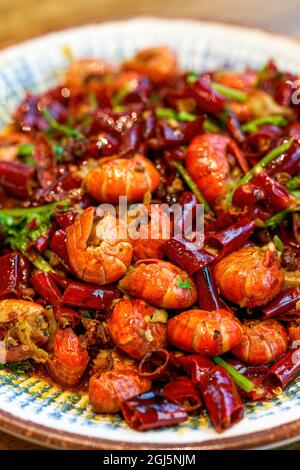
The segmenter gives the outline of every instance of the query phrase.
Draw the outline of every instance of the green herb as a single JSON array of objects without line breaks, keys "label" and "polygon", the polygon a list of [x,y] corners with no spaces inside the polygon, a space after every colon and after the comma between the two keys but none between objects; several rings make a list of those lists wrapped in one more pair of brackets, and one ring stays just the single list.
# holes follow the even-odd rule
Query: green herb
[{"label": "green herb", "polygon": [[155,110],[156,116],[157,118],[162,119],[172,119],[177,120],[177,118],[176,111],[170,108],[165,108],[157,107]]},{"label": "green herb", "polygon": [[286,185],[286,187],[290,190],[295,190],[299,188],[300,188],[300,175],[296,175],[296,176],[290,179]]},{"label": "green herb", "polygon": [[54,210],[65,209],[68,205],[68,201],[60,201],[43,206],[28,208],[20,208],[4,209],[0,210],[0,222],[1,230],[6,236],[5,242],[9,244],[13,249],[17,249],[24,253],[32,242],[33,242],[46,233],[51,224],[51,220]]},{"label": "green herb", "polygon": [[64,152],[64,147],[60,145],[56,144],[53,145],[53,150],[56,157],[56,159],[58,162],[62,161],[62,156]]},{"label": "green herb", "polygon": [[212,88],[217,92],[228,98],[232,99],[232,100],[244,103],[248,100],[248,94],[242,91],[222,85],[218,83],[212,83]]},{"label": "green herb", "polygon": [[296,199],[300,199],[300,190],[290,190],[290,194],[296,198]]},{"label": "green herb", "polygon": [[181,174],[182,178],[189,187],[196,197],[199,202],[204,205],[204,208],[205,212],[212,212],[212,211],[209,205],[204,197],[201,193],[198,187],[188,172],[179,162],[175,161],[174,160],[173,164],[180,174]]},{"label": "green herb", "polygon": [[178,121],[187,122],[191,122],[197,119],[197,115],[184,111],[179,111],[177,115],[177,119]]},{"label": "green herb", "polygon": [[194,71],[190,72],[189,73],[186,80],[187,84],[192,84],[196,82],[199,76],[200,75],[196,72],[192,72]]},{"label": "green herb", "polygon": [[280,211],[271,216],[265,223],[265,227],[272,229],[276,228],[277,226],[281,224],[286,217],[290,214],[294,212],[299,212],[300,210],[300,205],[298,204],[293,208],[291,208],[286,210]]},{"label": "green herb", "polygon": [[277,249],[282,253],[283,253],[284,249],[283,243],[282,242],[278,235],[275,235],[273,238],[274,243]]},{"label": "green herb", "polygon": [[204,121],[204,122],[203,126],[204,130],[210,133],[220,133],[221,131],[220,127],[210,118],[208,117],[206,117]]},{"label": "green herb", "polygon": [[37,251],[30,250],[25,252],[24,253],[24,257],[25,255],[30,262],[31,262],[34,267],[41,271],[46,272],[55,272],[55,271],[49,263],[40,255],[39,255]]},{"label": "green herb", "polygon": [[129,86],[124,86],[124,87],[117,91],[115,95],[113,96],[112,101],[113,106],[115,106],[120,105],[130,92],[130,89],[127,87]]},{"label": "green herb", "polygon": [[154,92],[150,97],[150,102],[151,104],[155,104],[157,103],[159,98],[159,94]]},{"label": "green herb", "polygon": [[25,157],[33,154],[34,149],[34,145],[33,144],[25,143],[19,146],[18,152],[18,156],[23,157]]},{"label": "green herb", "polygon": [[50,127],[50,130],[55,131],[73,138],[84,138],[83,134],[77,130],[67,125],[60,124],[59,122],[55,120],[48,110],[44,107],[41,111],[44,117],[47,121]]},{"label": "green herb", "polygon": [[18,153],[18,157],[22,159],[23,163],[24,163],[29,166],[35,167],[35,161],[33,155],[34,149],[34,145],[32,144],[22,144],[19,146]]},{"label": "green herb", "polygon": [[98,100],[96,95],[93,91],[89,91],[87,95],[87,97],[89,104],[92,109],[93,110],[97,109],[98,105]]},{"label": "green herb", "polygon": [[284,117],[280,115],[275,115],[273,116],[266,116],[259,118],[253,120],[248,122],[241,126],[241,129],[243,132],[254,133],[258,131],[260,126],[268,124],[270,125],[274,125],[279,127],[283,127],[287,125],[288,123],[287,119]]},{"label": "green herb", "polygon": [[155,109],[156,117],[160,119],[170,119],[182,122],[189,122],[193,121],[197,119],[197,115],[184,111],[177,111],[171,108],[165,108],[159,107]]},{"label": "green herb", "polygon": [[241,374],[232,366],[225,361],[225,360],[218,356],[214,356],[216,357],[213,357],[213,361],[217,364],[223,367],[228,371],[232,378],[232,379],[236,385],[246,392],[250,392],[254,389],[255,385],[254,383]]},{"label": "green herb", "polygon": [[91,310],[85,310],[81,315],[82,318],[91,319],[93,318],[93,311]]},{"label": "green herb", "polygon": [[13,373],[17,374],[21,374],[27,371],[32,368],[32,363],[28,360],[21,362],[13,362],[5,364],[0,364],[0,368],[2,369],[6,369]]},{"label": "green herb", "polygon": [[227,205],[231,205],[233,195],[237,188],[246,183],[250,182],[253,177],[258,174],[262,172],[267,165],[275,159],[285,153],[290,147],[292,143],[292,140],[288,140],[288,141],[273,149],[265,156],[244,175],[234,187],[229,194],[227,201]]},{"label": "green herb", "polygon": [[177,287],[179,288],[183,288],[192,290],[192,288],[193,288],[191,283],[189,279],[186,279],[184,280],[180,278],[179,277]]}]

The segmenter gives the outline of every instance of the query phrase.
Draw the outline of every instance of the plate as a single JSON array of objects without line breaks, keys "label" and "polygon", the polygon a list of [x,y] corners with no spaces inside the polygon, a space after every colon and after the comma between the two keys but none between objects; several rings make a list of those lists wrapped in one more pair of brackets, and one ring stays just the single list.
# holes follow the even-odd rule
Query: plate
[{"label": "plate", "polygon": [[[0,128],[9,123],[10,115],[28,90],[39,93],[59,82],[68,64],[66,50],[71,50],[75,57],[95,56],[116,63],[131,55],[137,50],[150,45],[168,45],[177,52],[180,64],[183,68],[197,71],[219,67],[236,68],[252,67],[259,68],[271,57],[275,58],[281,68],[294,72],[300,71],[300,44],[292,39],[250,28],[190,20],[145,18],[134,19],[91,25],[50,34],[0,52]],[[139,433],[131,430],[119,416],[97,415],[91,411],[86,394],[67,391],[35,378],[24,375],[19,376],[0,370],[0,426],[6,431],[23,438],[51,447],[59,448],[146,449],[180,448],[211,449],[265,448],[297,439],[300,433],[300,380],[289,387],[284,394],[269,402],[248,404],[245,419],[237,425],[220,435],[213,430],[205,413],[191,417],[188,422],[173,427]]]}]

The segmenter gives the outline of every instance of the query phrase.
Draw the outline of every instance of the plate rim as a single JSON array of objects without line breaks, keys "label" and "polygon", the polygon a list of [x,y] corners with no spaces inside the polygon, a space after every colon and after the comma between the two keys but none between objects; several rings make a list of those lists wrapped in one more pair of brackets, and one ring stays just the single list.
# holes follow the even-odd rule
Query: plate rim
[{"label": "plate rim", "polygon": [[281,441],[292,440],[296,439],[300,433],[300,419],[271,428],[266,433],[266,430],[256,431],[250,433],[229,437],[211,439],[200,442],[196,442],[186,443],[181,445],[168,443],[162,444],[143,442],[116,441],[109,439],[88,436],[61,430],[17,417],[11,413],[0,410],[0,428],[5,432],[33,443],[56,449],[75,450],[166,450],[232,450],[242,450],[279,445]]},{"label": "plate rim", "polygon": [[[0,427],[4,432],[36,444],[52,448],[88,450],[96,449],[107,450],[160,450],[164,449],[219,450],[240,450],[275,446],[286,440],[296,440],[300,435],[300,419],[295,420],[265,430],[250,432],[236,436],[210,439],[199,442],[186,443],[181,445],[168,443],[161,444],[142,442],[116,441],[97,437],[92,437],[61,430],[17,417],[13,414],[0,409]],[[37,44],[39,40],[54,37],[61,34],[74,32],[81,29],[100,25],[111,22],[127,22],[131,20],[148,20],[191,21],[195,23],[202,23],[216,27],[221,26],[260,33],[279,39],[281,38],[300,47],[300,38],[293,37],[286,34],[277,32],[270,29],[233,21],[226,21],[219,19],[210,19],[200,16],[195,17],[180,15],[156,14],[151,15],[118,15],[108,16],[99,20],[74,23],[47,31],[43,34],[34,35],[14,43],[9,44],[0,49],[0,55],[14,53],[26,46]]]}]

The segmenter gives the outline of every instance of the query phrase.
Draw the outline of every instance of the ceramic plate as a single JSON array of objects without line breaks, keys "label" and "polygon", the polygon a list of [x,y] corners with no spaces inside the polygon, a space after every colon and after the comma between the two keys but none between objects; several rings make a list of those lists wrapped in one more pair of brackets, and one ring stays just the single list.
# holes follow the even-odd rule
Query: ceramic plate
[{"label": "ceramic plate", "polygon": [[[68,63],[65,51],[69,47],[75,57],[93,56],[103,58],[116,63],[131,55],[138,49],[154,44],[167,45],[176,50],[182,67],[197,71],[219,67],[240,68],[248,66],[256,68],[262,66],[268,58],[274,57],[281,68],[295,72],[300,71],[300,45],[294,40],[253,29],[201,21],[140,18],[137,19],[86,26],[48,35],[8,49],[0,53],[0,127],[6,125],[17,104],[28,90],[40,92],[59,82]],[[267,403],[248,404],[245,419],[233,428],[220,435],[213,430],[205,414],[190,418],[188,422],[174,427],[141,433],[133,432],[119,416],[97,415],[92,412],[86,395],[63,390],[31,377],[11,375],[0,369],[0,425],[7,431],[18,436],[53,447],[118,449],[123,448],[190,448],[207,449],[265,447],[297,439],[300,433],[300,380],[289,387],[283,395]]]}]

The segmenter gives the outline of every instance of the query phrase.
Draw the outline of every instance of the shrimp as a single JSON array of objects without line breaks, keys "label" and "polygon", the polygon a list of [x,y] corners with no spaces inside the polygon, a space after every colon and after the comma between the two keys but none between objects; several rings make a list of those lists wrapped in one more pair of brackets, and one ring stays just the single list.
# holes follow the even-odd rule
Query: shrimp
[{"label": "shrimp", "polygon": [[126,196],[129,203],[142,201],[146,192],[154,192],[157,188],[160,182],[160,175],[151,161],[140,155],[136,155],[129,159],[110,157],[101,159],[97,168],[90,171],[84,180],[84,185],[88,193],[96,200],[100,202],[105,202],[113,204],[118,204],[120,196]]},{"label": "shrimp", "polygon": [[135,359],[142,359],[150,350],[165,348],[167,341],[167,312],[151,306],[142,300],[138,299],[133,300],[125,299],[121,299],[115,306],[109,321],[108,326],[109,332],[114,343],[129,355]]},{"label": "shrimp", "polygon": [[232,351],[235,357],[248,364],[253,365],[264,365],[275,361],[286,352],[288,344],[287,332],[283,325],[277,321],[272,319],[262,321],[260,320],[246,320],[243,325],[243,335],[242,340]]},{"label": "shrimp", "polygon": [[280,255],[273,243],[269,243],[268,245],[262,248],[256,246],[246,247],[232,253],[222,259],[215,265],[214,274],[217,285],[224,297],[229,300],[242,307],[255,307],[265,305],[275,297],[281,290],[284,284],[284,274],[280,264]]},{"label": "shrimp", "polygon": [[171,344],[182,350],[193,353],[197,353],[210,356],[222,354],[230,350],[241,342],[243,333],[242,325],[232,312],[220,309],[211,312],[204,310],[190,310],[179,314],[168,321],[168,339]]},{"label": "shrimp", "polygon": [[271,95],[262,91],[257,90],[249,94],[249,98],[245,103],[231,102],[230,106],[232,110],[235,114],[241,123],[254,119],[272,115],[280,115],[287,118],[289,120],[295,120],[295,115],[294,111],[290,108],[277,104],[274,99]]},{"label": "shrimp", "polygon": [[132,70],[148,76],[155,84],[169,80],[176,72],[177,62],[175,54],[169,49],[165,47],[149,47],[138,52],[133,59],[125,61],[122,67],[127,70]]},{"label": "shrimp", "polygon": [[218,71],[214,73],[213,77],[215,81],[223,85],[239,90],[243,91],[248,92],[254,89],[257,83],[258,79],[258,73],[252,70],[248,70],[244,72],[240,72],[228,70],[224,70],[222,71]]},{"label": "shrimp", "polygon": [[47,365],[47,369],[54,380],[62,386],[73,387],[78,386],[81,382],[84,374],[89,362],[89,356],[86,350],[82,349],[80,345],[80,339],[70,327],[65,329],[57,329],[54,339],[54,347],[53,356],[49,358]]},{"label": "shrimp", "polygon": [[296,319],[296,320],[289,322],[287,329],[288,333],[289,342],[292,346],[294,342],[299,342],[300,345],[300,319]]},{"label": "shrimp", "polygon": [[124,278],[119,282],[119,287],[125,294],[140,298],[159,308],[172,309],[179,309],[186,308],[194,304],[197,299],[197,294],[195,285],[193,280],[187,273],[176,266],[168,262],[160,260],[153,259],[151,260],[142,260],[130,267],[128,272]]},{"label": "shrimp", "polygon": [[[172,225],[169,215],[156,204],[151,205],[143,205],[143,211],[145,211],[135,218],[132,214],[132,209],[129,210],[129,233],[133,247],[133,257],[134,261],[145,259],[163,259],[164,253],[162,246],[165,241],[169,239],[171,235]],[[138,229],[135,233],[131,234],[130,227],[137,228],[136,224],[140,221]],[[145,214],[147,218],[144,223],[143,218]]]},{"label": "shrimp", "polygon": [[79,59],[72,62],[71,63],[67,71],[65,78],[65,84],[68,89],[73,93],[79,93],[85,91],[90,81],[93,80],[101,81],[105,75],[111,71],[111,69],[109,65],[103,61],[89,58],[85,58],[83,59]]},{"label": "shrimp", "polygon": [[78,277],[85,281],[101,285],[105,284],[109,284],[119,279],[124,276],[131,262],[133,250],[122,223],[111,214],[105,213],[99,221],[95,220],[95,211],[94,207],[88,207],[66,230],[67,234],[66,243],[69,261],[72,268]]},{"label": "shrimp", "polygon": [[10,299],[0,301],[0,324],[6,327],[5,341],[5,362],[13,362],[17,360],[25,360],[32,357],[36,362],[46,362],[48,358],[48,353],[40,347],[47,345],[56,327],[54,317],[50,310],[46,310],[42,305],[30,301]]},{"label": "shrimp", "polygon": [[227,180],[229,173],[229,164],[226,154],[229,150],[240,159],[239,150],[234,141],[228,137],[217,134],[203,134],[194,138],[188,147],[187,151],[186,164],[187,169],[207,201],[212,204],[223,196],[227,191]]},{"label": "shrimp", "polygon": [[151,386],[151,381],[143,378],[138,375],[138,365],[131,359],[115,351],[104,350],[100,352],[95,361],[95,365],[93,369],[93,374],[90,379],[88,388],[89,398],[93,411],[97,413],[117,413],[120,409],[121,402],[133,396],[149,391]]},{"label": "shrimp", "polygon": [[5,133],[0,135],[0,161],[5,161],[7,162],[16,161],[17,159],[19,148],[21,144],[29,144],[30,140],[27,135],[20,133]]}]

